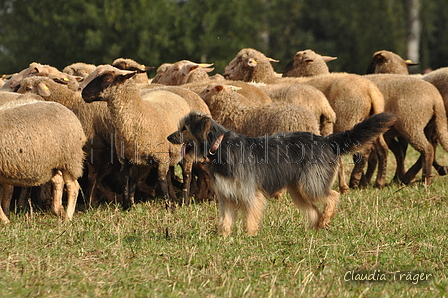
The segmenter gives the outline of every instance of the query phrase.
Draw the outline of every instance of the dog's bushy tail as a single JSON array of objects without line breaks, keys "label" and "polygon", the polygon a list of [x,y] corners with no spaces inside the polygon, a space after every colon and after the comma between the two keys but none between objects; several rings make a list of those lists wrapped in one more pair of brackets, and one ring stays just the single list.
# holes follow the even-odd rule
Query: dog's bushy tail
[{"label": "dog's bushy tail", "polygon": [[372,116],[357,124],[350,130],[332,134],[326,137],[329,141],[335,153],[340,155],[357,152],[363,149],[363,147],[369,144],[375,140],[383,133],[389,129],[396,121],[396,117],[390,113],[380,113]]}]

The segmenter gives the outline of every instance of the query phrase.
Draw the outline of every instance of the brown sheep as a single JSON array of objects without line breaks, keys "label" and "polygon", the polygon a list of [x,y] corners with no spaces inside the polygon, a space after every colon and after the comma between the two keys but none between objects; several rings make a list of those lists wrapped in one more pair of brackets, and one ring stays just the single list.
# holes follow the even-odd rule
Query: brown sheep
[{"label": "brown sheep", "polygon": [[[262,83],[286,83],[295,84],[306,83],[320,90],[327,98],[336,115],[336,122],[333,128],[335,132],[341,131],[352,128],[355,124],[366,118],[370,115],[384,111],[384,101],[381,93],[373,83],[361,76],[343,73],[339,74],[329,74],[306,78],[282,78],[281,75],[275,72],[271,64],[272,59],[268,58],[260,52],[253,49],[248,48],[240,51],[224,70],[224,77],[228,79]],[[386,160],[383,158],[381,171],[379,170],[375,186],[381,186],[385,185],[385,174]],[[341,166],[339,173],[339,187],[341,192],[345,193],[348,189],[345,179],[343,170]],[[359,182],[359,177],[352,175],[351,184],[355,187]],[[381,146],[385,155],[387,154],[387,147],[383,141]],[[316,63],[326,64],[324,59],[316,59]],[[307,63],[306,67],[311,67],[313,63]],[[362,163],[358,163],[357,167],[361,167]],[[282,74],[288,76],[289,73]],[[328,72],[328,67],[325,66]]]},{"label": "brown sheep", "polygon": [[319,135],[319,126],[313,114],[305,108],[293,105],[272,104],[261,106],[245,106],[240,103],[241,95],[235,91],[234,87],[216,83],[208,86],[200,95],[208,105],[210,109],[212,117],[219,123],[227,128],[251,137],[258,137],[266,135],[270,135],[280,132],[307,131]]},{"label": "brown sheep", "polygon": [[121,175],[124,189],[123,194],[124,207],[129,209],[134,203],[134,193],[140,171],[144,173],[149,173],[151,166],[156,164],[158,172],[158,183],[161,188],[168,207],[175,198],[170,179],[167,179],[170,166],[175,166],[182,160],[181,147],[168,142],[167,137],[171,132],[176,130],[179,120],[191,110],[183,98],[171,92],[160,90],[146,93],[144,97],[140,96],[140,91],[131,79],[137,73],[110,68],[105,68],[91,74],[91,78],[86,78],[82,87],[82,97],[88,103],[99,100],[107,102],[113,125],[116,130],[115,146],[121,165]]},{"label": "brown sheep", "polygon": [[383,50],[375,52],[369,65],[366,74],[380,73],[401,74],[409,74],[408,67],[414,65],[418,65],[418,63],[413,63],[412,61],[403,59],[398,55],[390,51]]},{"label": "brown sheep", "polygon": [[390,146],[390,148],[396,156],[397,164],[397,178],[405,184],[409,183],[416,173],[416,167],[412,167],[406,174],[404,168],[404,152],[392,143],[394,137],[401,137],[421,154],[423,171],[422,177],[424,183],[429,183],[431,175],[431,168],[434,158],[434,150],[426,135],[433,133],[425,130],[431,129],[434,124],[435,133],[443,148],[448,152],[448,138],[447,117],[445,112],[443,99],[438,90],[431,84],[413,76],[392,74],[373,74],[364,76],[375,83],[379,88],[383,94],[385,99],[385,110],[396,115],[397,121],[391,130],[385,134],[385,138]]},{"label": "brown sheep", "polygon": [[109,111],[105,102],[96,102],[88,105],[82,98],[80,92],[76,92],[69,89],[65,86],[46,77],[35,76],[26,78],[20,83],[19,93],[31,92],[40,95],[44,100],[57,102],[65,106],[74,112],[80,120],[87,138],[89,140],[85,145],[84,149],[87,155],[86,161],[87,177],[87,186],[85,193],[89,205],[97,203],[101,194],[104,195],[107,201],[114,202],[121,201],[121,196],[103,186],[102,180],[105,176],[117,170],[118,159],[114,150],[112,150],[113,144],[113,137],[115,133],[111,120]]},{"label": "brown sheep", "polygon": [[84,63],[82,62],[79,62],[68,65],[61,72],[66,73],[73,76],[78,76],[84,79],[86,77],[92,72],[96,69],[96,65]]},{"label": "brown sheep", "polygon": [[[375,53],[369,66],[367,72],[369,74],[373,73],[377,74],[381,73],[396,74],[400,74],[409,75],[408,66],[415,65],[419,63],[414,63],[409,60],[405,60],[393,52],[383,50]],[[448,71],[438,70],[426,75],[421,76],[422,79],[431,83],[438,89],[441,94],[445,104],[445,111],[448,107]],[[399,142],[393,142],[390,146],[396,146],[395,151],[401,150],[400,156],[405,156],[408,143],[402,138],[398,138]],[[419,159],[415,165],[410,168],[414,170],[408,172],[407,176],[407,180],[413,180],[412,176],[417,174],[422,165],[421,159]],[[440,165],[434,158],[433,165],[434,167],[440,175],[446,175],[448,172],[448,167]],[[435,132],[430,137],[435,151],[438,144],[437,135]],[[397,172],[394,178],[395,183],[399,181]],[[403,163],[401,160],[399,164]],[[409,117],[414,117],[410,115]]]},{"label": "brown sheep", "polygon": [[154,68],[155,67],[149,67],[141,64],[132,59],[118,58],[112,62],[112,66],[122,70],[136,71],[138,72],[133,79],[135,83],[144,84],[148,84],[149,82],[147,71],[148,71]]},{"label": "brown sheep", "polygon": [[[7,224],[13,186],[29,187],[39,185],[51,181],[53,187],[51,211],[58,216],[65,216],[68,220],[72,219],[75,209],[79,188],[77,180],[82,174],[84,154],[82,149],[86,140],[82,127],[77,117],[67,108],[57,103],[37,101],[38,95],[23,95],[18,99],[5,104],[0,107],[1,130],[0,135],[0,183],[3,189],[0,212],[0,219]],[[65,213],[62,202],[64,183],[67,190],[67,197],[68,205]]]}]

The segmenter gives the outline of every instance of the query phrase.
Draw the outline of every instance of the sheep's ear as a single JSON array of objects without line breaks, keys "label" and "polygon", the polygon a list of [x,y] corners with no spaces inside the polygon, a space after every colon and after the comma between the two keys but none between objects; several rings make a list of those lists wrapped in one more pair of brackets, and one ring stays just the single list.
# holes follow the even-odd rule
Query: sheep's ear
[{"label": "sheep's ear", "polygon": [[276,63],[280,61],[272,58],[267,57],[267,60],[270,62],[276,62]]},{"label": "sheep's ear", "polygon": [[421,64],[418,62],[413,62],[410,60],[406,60],[405,62],[407,66],[412,66]]},{"label": "sheep's ear", "polygon": [[51,95],[51,92],[47,85],[43,83],[39,83],[37,86],[37,94],[41,96],[47,97]]},{"label": "sheep's ear", "polygon": [[322,57],[325,62],[329,62],[337,59],[337,57],[326,56],[322,56]]},{"label": "sheep's ear", "polygon": [[187,65],[181,69],[181,71],[182,75],[186,75],[185,76],[189,74],[193,71],[199,68],[201,66],[197,64],[189,64],[191,65]]},{"label": "sheep's ear", "polygon": [[130,73],[122,73],[115,78],[115,81],[120,82],[120,83],[131,78],[137,74],[137,72],[132,72]]},{"label": "sheep's ear", "polygon": [[254,58],[249,58],[248,62],[248,66],[252,67],[256,67],[258,63]]},{"label": "sheep's ear", "polygon": [[217,93],[221,92],[224,88],[224,86],[222,85],[216,85],[214,88],[214,89]]},{"label": "sheep's ear", "polygon": [[67,78],[60,78],[56,77],[52,79],[54,80],[53,81],[60,84],[67,85],[68,85],[69,79]]},{"label": "sheep's ear", "polygon": [[294,68],[294,62],[295,62],[293,58],[285,67],[283,70],[282,75],[284,77],[286,77],[288,72],[292,71]]}]

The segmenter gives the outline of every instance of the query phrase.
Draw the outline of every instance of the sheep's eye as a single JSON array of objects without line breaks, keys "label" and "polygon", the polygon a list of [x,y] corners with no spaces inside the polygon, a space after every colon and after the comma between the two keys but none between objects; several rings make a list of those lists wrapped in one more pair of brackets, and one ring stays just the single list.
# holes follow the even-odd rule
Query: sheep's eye
[{"label": "sheep's eye", "polygon": [[26,91],[31,91],[33,89],[31,87],[27,86],[26,89]]}]

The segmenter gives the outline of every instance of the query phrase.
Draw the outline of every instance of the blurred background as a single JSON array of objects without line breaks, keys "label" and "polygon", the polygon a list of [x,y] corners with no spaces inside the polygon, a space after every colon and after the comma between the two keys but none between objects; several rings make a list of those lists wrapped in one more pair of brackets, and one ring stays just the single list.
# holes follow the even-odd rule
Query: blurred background
[{"label": "blurred background", "polygon": [[421,63],[411,72],[423,72],[427,69],[434,69],[448,65],[448,0],[442,0],[221,0],[91,0],[87,1],[77,0],[0,0],[0,74],[14,73],[25,68],[33,61],[51,65],[61,69],[74,62],[83,62],[95,64],[111,63],[116,57],[131,58],[142,64],[157,67],[163,63],[187,59],[197,62],[215,63],[217,73],[222,73],[223,69],[241,48],[250,47],[263,52],[270,57],[281,61],[273,66],[279,73],[299,50],[312,49],[321,55],[338,56],[337,60],[329,63],[330,71],[342,71],[364,74],[374,52],[378,50],[391,50],[406,59]]}]

